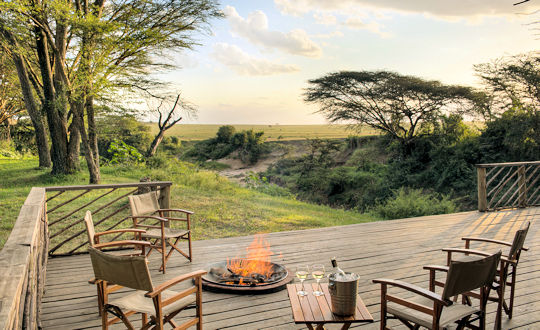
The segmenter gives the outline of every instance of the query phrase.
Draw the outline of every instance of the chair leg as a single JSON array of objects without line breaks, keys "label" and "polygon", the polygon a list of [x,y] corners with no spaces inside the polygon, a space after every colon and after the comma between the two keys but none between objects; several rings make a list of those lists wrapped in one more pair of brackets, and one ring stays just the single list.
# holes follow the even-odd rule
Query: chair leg
[{"label": "chair leg", "polygon": [[512,319],[513,312],[514,298],[515,293],[516,275],[516,270],[514,267],[512,274],[512,280],[510,286],[510,300],[508,309],[507,314],[510,320],[511,319]]},{"label": "chair leg", "polygon": [[107,311],[104,307],[100,307],[102,308],[100,312],[101,315],[102,327],[103,330],[108,330],[108,315]]},{"label": "chair leg", "polygon": [[188,258],[191,263],[192,259],[192,246],[191,235],[191,231],[189,231],[188,234],[188,238],[189,254],[189,258]]},{"label": "chair leg", "polygon": [[166,242],[164,238],[162,238],[161,243],[162,249],[161,254],[162,252],[162,264],[163,274],[165,274],[166,270],[166,254],[165,256],[166,250]]},{"label": "chair leg", "polygon": [[144,327],[148,322],[148,315],[146,313],[142,313],[142,327]]},{"label": "chair leg", "polygon": [[387,311],[386,298],[387,288],[386,284],[382,284],[381,287],[381,314],[380,329],[382,330],[386,330],[387,320]]}]

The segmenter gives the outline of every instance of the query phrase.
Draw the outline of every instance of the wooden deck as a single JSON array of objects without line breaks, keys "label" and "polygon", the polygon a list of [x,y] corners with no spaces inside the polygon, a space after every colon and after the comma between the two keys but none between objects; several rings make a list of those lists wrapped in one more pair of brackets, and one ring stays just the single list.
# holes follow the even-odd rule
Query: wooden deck
[{"label": "wooden deck", "polygon": [[[380,318],[379,287],[371,283],[372,279],[381,277],[399,279],[426,287],[428,276],[421,266],[427,264],[445,264],[445,255],[439,250],[444,247],[463,247],[460,236],[473,235],[510,240],[524,221],[531,220],[531,227],[525,245],[532,249],[523,253],[519,268],[514,317],[511,321],[503,316],[504,328],[540,329],[540,229],[540,207],[488,213],[471,212],[434,216],[298,231],[274,233],[268,234],[267,238],[276,254],[274,261],[282,263],[293,270],[297,264],[323,263],[330,268],[330,258],[336,256],[342,269],[358,273],[361,277],[359,292],[376,321]],[[87,283],[92,276],[92,270],[88,254],[77,256],[50,259],[47,268],[46,292],[42,304],[43,325],[45,329],[82,329],[100,327],[94,286]],[[205,292],[203,308],[205,329],[294,329],[303,327],[294,324],[286,289],[279,292],[266,295],[236,295]],[[166,275],[160,275],[157,271],[159,264],[157,253],[151,256],[150,267],[155,284],[195,269],[205,268],[207,264],[235,256],[236,250],[242,255],[253,236],[194,242],[194,261],[191,265],[183,257],[176,257],[169,261]],[[488,308],[488,329],[493,327],[495,303],[489,303]],[[352,326],[378,330],[379,322]],[[328,325],[327,329],[335,329],[336,325]],[[123,326],[113,326],[119,329]]]}]

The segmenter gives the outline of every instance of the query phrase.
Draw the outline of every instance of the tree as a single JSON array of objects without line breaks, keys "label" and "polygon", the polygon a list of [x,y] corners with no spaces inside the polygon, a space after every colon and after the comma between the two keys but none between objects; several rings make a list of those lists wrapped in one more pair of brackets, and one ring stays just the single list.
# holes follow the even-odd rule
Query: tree
[{"label": "tree", "polygon": [[171,128],[181,120],[180,111],[184,111],[190,113],[194,112],[195,108],[191,105],[185,102],[180,99],[181,94],[178,94],[171,108],[168,110],[161,109],[167,102],[167,98],[163,99],[159,106],[155,110],[159,117],[157,122],[159,131],[154,138],[148,149],[146,153],[146,157],[152,157],[156,152],[159,145],[163,139],[165,132]]},{"label": "tree", "polygon": [[94,104],[95,100],[113,100],[119,89],[130,90],[155,85],[157,80],[147,78],[149,70],[173,68],[168,56],[173,52],[193,47],[196,43],[193,38],[193,32],[204,30],[212,17],[222,17],[215,0],[140,0],[117,1],[96,0],[92,2],[75,0],[38,0],[28,3],[23,0],[8,1],[0,3],[0,31],[19,43],[21,47],[13,47],[13,51],[27,63],[39,69],[39,74],[30,75],[30,82],[21,82],[21,88],[34,88],[47,119],[52,146],[53,173],[69,173],[77,171],[80,141],[84,146],[91,183],[98,183],[100,178]]},{"label": "tree", "polygon": [[402,144],[406,153],[410,152],[414,140],[419,136],[429,134],[433,131],[434,123],[438,121],[443,114],[460,113],[466,113],[473,109],[473,98],[475,93],[471,88],[459,86],[448,86],[436,81],[427,81],[417,77],[401,75],[397,73],[385,71],[365,71],[357,72],[343,71],[329,74],[324,77],[308,81],[310,85],[305,92],[305,101],[319,104],[321,108],[317,111],[323,114],[332,122],[344,121],[356,124],[364,124],[387,133]]},{"label": "tree", "polygon": [[6,101],[9,97],[5,111],[10,116],[23,111],[25,107],[34,128],[36,145],[37,146],[39,161],[39,167],[45,168],[51,166],[51,158],[46,130],[43,118],[39,109],[30,83],[32,75],[29,72],[29,65],[22,56],[17,38],[6,26],[4,21],[0,16],[0,34],[1,38],[0,47],[2,82],[6,88],[5,93]]},{"label": "tree", "polygon": [[537,51],[524,54],[500,58],[490,63],[479,64],[474,66],[477,75],[481,80],[485,87],[487,96],[484,116],[489,119],[506,111],[513,107],[518,108],[527,109],[532,111],[540,107],[540,52]]}]

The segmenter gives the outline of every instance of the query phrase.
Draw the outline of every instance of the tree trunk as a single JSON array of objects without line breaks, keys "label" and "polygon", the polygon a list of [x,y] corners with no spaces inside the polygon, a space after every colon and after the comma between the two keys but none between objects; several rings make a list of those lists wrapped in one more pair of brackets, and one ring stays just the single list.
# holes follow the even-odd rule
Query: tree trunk
[{"label": "tree trunk", "polygon": [[160,129],[159,133],[156,135],[149,148],[147,151],[146,156],[148,158],[154,156],[156,152],[159,145],[163,139],[165,131],[165,130]]},{"label": "tree trunk", "polygon": [[89,139],[85,128],[84,121],[84,104],[82,101],[71,103],[71,108],[73,112],[73,123],[76,123],[79,129],[80,135],[85,151],[84,153],[89,173],[89,184],[98,184],[100,181],[100,172],[99,167],[94,158],[93,153],[90,149]]},{"label": "tree trunk", "polygon": [[[12,51],[12,56],[17,72],[26,109],[31,119],[35,132],[36,143],[38,151],[39,165],[40,168],[51,167],[51,157],[49,149],[48,140],[42,116],[40,112],[36,101],[32,92],[31,83],[28,74],[27,68],[23,58],[19,53]],[[17,41],[9,31],[4,30],[3,34],[15,48],[18,48]]]},{"label": "tree trunk", "polygon": [[52,145],[51,159],[53,164],[52,174],[63,174],[72,173],[73,170],[68,163],[68,140],[66,126],[65,122],[58,112],[55,104],[56,100],[54,87],[52,70],[50,64],[49,52],[45,34],[40,28],[36,26],[34,31],[36,40],[36,50],[38,57],[40,70],[42,78],[44,101],[42,105],[47,117]]}]

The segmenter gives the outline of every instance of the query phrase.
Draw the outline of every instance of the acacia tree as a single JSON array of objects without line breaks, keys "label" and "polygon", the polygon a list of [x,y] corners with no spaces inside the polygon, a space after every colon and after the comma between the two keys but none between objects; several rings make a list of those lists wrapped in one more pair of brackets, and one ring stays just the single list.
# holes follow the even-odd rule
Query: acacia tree
[{"label": "acacia tree", "polygon": [[[5,81],[9,87],[8,91],[11,98],[17,105],[14,111],[21,112],[26,110],[31,120],[34,129],[39,161],[39,167],[47,168],[51,166],[51,159],[47,135],[43,118],[30,83],[33,71],[29,70],[29,65],[22,55],[22,49],[14,33],[9,30],[5,24],[3,17],[0,17],[0,36],[2,36],[0,44],[1,62],[3,75]],[[35,79],[31,81],[36,83]]]},{"label": "acacia tree", "polygon": [[347,122],[355,124],[363,124],[382,131],[401,143],[405,148],[405,152],[410,152],[414,140],[419,136],[431,133],[436,122],[440,120],[442,114],[460,114],[471,111],[474,106],[472,100],[476,94],[471,88],[460,86],[448,86],[436,81],[427,81],[420,78],[386,71],[362,71],[358,72],[342,71],[328,74],[321,78],[309,80],[310,85],[305,92],[305,102],[318,104],[321,108],[317,111],[324,115],[331,122]]},{"label": "acacia tree", "polygon": [[535,112],[540,106],[540,52],[537,51],[498,59],[492,62],[480,64],[474,66],[477,75],[481,80],[485,88],[487,94],[485,110],[484,116],[489,119],[511,108],[519,108],[525,110]]},{"label": "acacia tree", "polygon": [[16,39],[33,41],[25,48],[35,50],[27,53],[14,49],[20,56],[28,56],[25,60],[39,68],[35,83],[25,82],[26,86],[35,89],[41,100],[41,106],[46,114],[52,146],[53,173],[70,173],[77,170],[80,140],[85,147],[85,155],[91,183],[99,183],[99,157],[97,146],[94,105],[95,100],[114,94],[121,88],[134,89],[157,83],[148,77],[149,70],[164,69],[172,67],[166,54],[183,49],[190,49],[195,43],[191,34],[207,27],[212,17],[222,17],[215,0],[136,0],[116,1],[96,0],[92,2],[76,0],[17,0],[0,3],[0,15],[2,31]]}]

